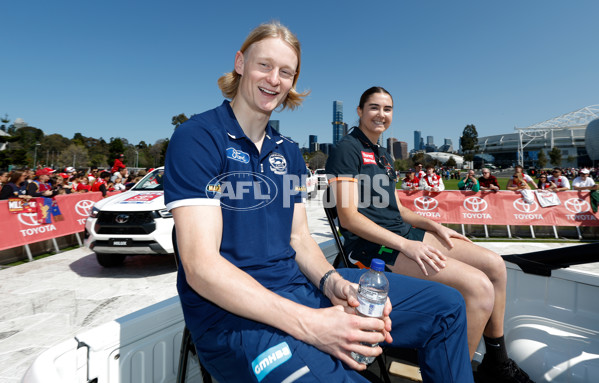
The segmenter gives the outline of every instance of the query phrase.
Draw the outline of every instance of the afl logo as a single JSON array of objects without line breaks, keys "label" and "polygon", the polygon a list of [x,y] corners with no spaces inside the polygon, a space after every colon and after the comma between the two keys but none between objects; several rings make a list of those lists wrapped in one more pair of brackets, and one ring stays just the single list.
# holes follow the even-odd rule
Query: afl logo
[{"label": "afl logo", "polygon": [[534,202],[530,204],[525,202],[521,197],[513,202],[513,207],[517,210],[522,213],[532,213],[539,209],[537,202],[532,201]]},{"label": "afl logo", "polygon": [[563,205],[567,208],[566,209],[575,214],[588,212],[590,210],[590,206],[588,202],[584,200],[577,198],[572,198],[567,200]]},{"label": "afl logo", "polygon": [[38,214],[36,213],[22,213],[18,214],[18,220],[23,224],[27,226],[39,226],[40,224],[38,221]]},{"label": "afl logo", "polygon": [[220,206],[224,209],[241,211],[254,210],[267,206],[277,198],[278,191],[277,186],[274,181],[262,174],[254,172],[233,172],[225,173],[214,178],[209,181],[206,187],[206,196],[211,199],[215,199],[220,201]]},{"label": "afl logo", "polygon": [[426,196],[422,196],[415,199],[414,202],[415,207],[419,209],[419,210],[428,211],[436,209],[438,206],[438,201],[434,198]]},{"label": "afl logo", "polygon": [[476,213],[485,211],[488,207],[488,206],[487,202],[483,199],[479,197],[469,197],[464,200],[463,205],[466,210]]},{"label": "afl logo", "polygon": [[90,200],[82,200],[78,202],[77,202],[75,206],[75,212],[79,215],[84,217],[88,217],[90,214],[91,209],[94,204],[94,202]]}]

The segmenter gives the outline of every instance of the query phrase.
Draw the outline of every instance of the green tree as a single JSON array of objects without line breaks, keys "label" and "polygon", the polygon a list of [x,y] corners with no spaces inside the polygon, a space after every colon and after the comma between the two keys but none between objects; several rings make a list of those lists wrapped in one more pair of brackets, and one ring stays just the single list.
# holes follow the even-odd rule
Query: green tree
[{"label": "green tree", "polygon": [[179,125],[188,120],[188,117],[184,114],[182,113],[178,115],[172,117],[172,121],[171,123],[174,127],[175,131],[177,129]]},{"label": "green tree", "polygon": [[394,169],[397,170],[401,171],[405,171],[410,168],[411,164],[411,161],[408,159],[398,159],[394,161]]},{"label": "green tree", "polygon": [[456,167],[457,165],[457,163],[453,156],[449,156],[451,157],[445,162],[445,166],[450,167]]},{"label": "green tree", "polygon": [[89,158],[88,151],[85,147],[81,145],[72,144],[64,150],[58,157],[58,162],[59,168],[64,168],[68,166],[72,166],[78,169],[83,168],[87,168],[89,163]]},{"label": "green tree", "polygon": [[470,151],[474,152],[478,151],[478,134],[475,125],[469,123],[464,129],[461,137],[460,138],[460,146],[462,151],[465,152]]},{"label": "green tree", "polygon": [[169,138],[166,138],[163,143],[161,150],[160,161],[159,166],[163,166],[165,164],[166,154],[170,140]]},{"label": "green tree", "polygon": [[322,151],[317,151],[313,153],[312,152],[308,161],[309,167],[314,170],[322,168],[324,168],[326,163],[327,157]]},{"label": "green tree", "polygon": [[421,152],[415,154],[411,157],[412,163],[419,163],[417,162],[424,164],[425,162],[426,154],[422,152]]},{"label": "green tree", "polygon": [[555,147],[553,147],[549,152],[550,163],[557,167],[561,166],[562,158],[562,154],[559,148]]},{"label": "green tree", "polygon": [[75,134],[71,140],[72,142],[73,143],[77,145],[84,145],[84,142],[85,138],[80,132],[76,133]]},{"label": "green tree", "polygon": [[7,124],[10,123],[10,119],[9,119],[7,114],[5,114],[4,117],[0,118],[0,122],[1,122],[0,126],[0,130],[7,132]]},{"label": "green tree", "polygon": [[114,159],[116,159],[120,154],[124,154],[125,148],[126,140],[121,138],[116,138],[112,137],[108,145],[109,153],[108,152],[109,157],[108,162],[109,162],[108,166],[112,167]]},{"label": "green tree", "polygon": [[547,157],[544,151],[540,149],[537,160],[537,164],[538,168],[542,169],[546,167],[547,163]]},{"label": "green tree", "polygon": [[148,158],[149,162],[145,167],[157,167],[161,165],[162,158],[163,152],[163,148],[165,144],[166,139],[159,139],[152,145],[148,146],[148,154],[149,154]]},{"label": "green tree", "polygon": [[111,167],[110,159],[108,158],[109,154],[109,147],[107,142],[102,138],[84,137],[83,142],[84,142],[83,146],[88,150],[89,160],[89,166],[93,166],[102,167],[108,163]]}]

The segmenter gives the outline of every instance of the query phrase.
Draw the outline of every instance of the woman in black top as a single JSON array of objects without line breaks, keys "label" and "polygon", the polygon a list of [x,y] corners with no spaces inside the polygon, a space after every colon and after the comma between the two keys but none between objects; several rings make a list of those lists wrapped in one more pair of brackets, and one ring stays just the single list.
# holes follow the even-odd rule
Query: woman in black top
[{"label": "woman in black top", "polygon": [[30,198],[26,193],[25,173],[19,171],[15,171],[10,174],[9,183],[2,185],[2,189],[0,191],[0,200],[5,200],[11,198]]}]

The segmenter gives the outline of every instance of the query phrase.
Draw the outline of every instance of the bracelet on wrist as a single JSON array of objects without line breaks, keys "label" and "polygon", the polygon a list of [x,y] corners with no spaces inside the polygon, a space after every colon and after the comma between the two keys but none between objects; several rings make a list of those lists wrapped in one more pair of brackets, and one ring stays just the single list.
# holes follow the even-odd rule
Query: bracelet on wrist
[{"label": "bracelet on wrist", "polygon": [[328,271],[323,275],[323,276],[320,281],[319,286],[320,291],[324,293],[324,287],[326,282],[332,274],[337,273],[337,270],[333,269]]}]

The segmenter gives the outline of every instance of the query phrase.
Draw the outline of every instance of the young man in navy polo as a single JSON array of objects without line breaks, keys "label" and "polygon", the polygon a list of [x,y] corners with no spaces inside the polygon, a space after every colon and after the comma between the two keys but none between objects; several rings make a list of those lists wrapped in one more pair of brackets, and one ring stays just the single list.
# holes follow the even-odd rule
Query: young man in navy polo
[{"label": "young man in navy polo", "polygon": [[235,57],[234,71],[221,77],[218,84],[227,100],[217,108],[195,116],[178,127],[169,144],[165,172],[165,201],[174,216],[180,261],[177,285],[187,326],[190,330],[201,362],[219,382],[367,382],[358,372],[367,368],[350,357],[352,352],[368,356],[380,355],[382,348],[363,345],[383,342],[419,349],[420,366],[425,382],[473,382],[466,339],[466,317],[463,299],[455,289],[424,281],[413,281],[398,275],[389,275],[391,290],[382,318],[368,318],[355,315],[354,309],[358,304],[355,288],[362,272],[356,269],[334,270],[310,235],[303,199],[306,167],[297,144],[278,134],[268,123],[272,111],[281,105],[292,109],[300,105],[305,94],[296,93],[295,88],[300,69],[300,47],[296,37],[277,22],[260,26],[252,31]]}]

